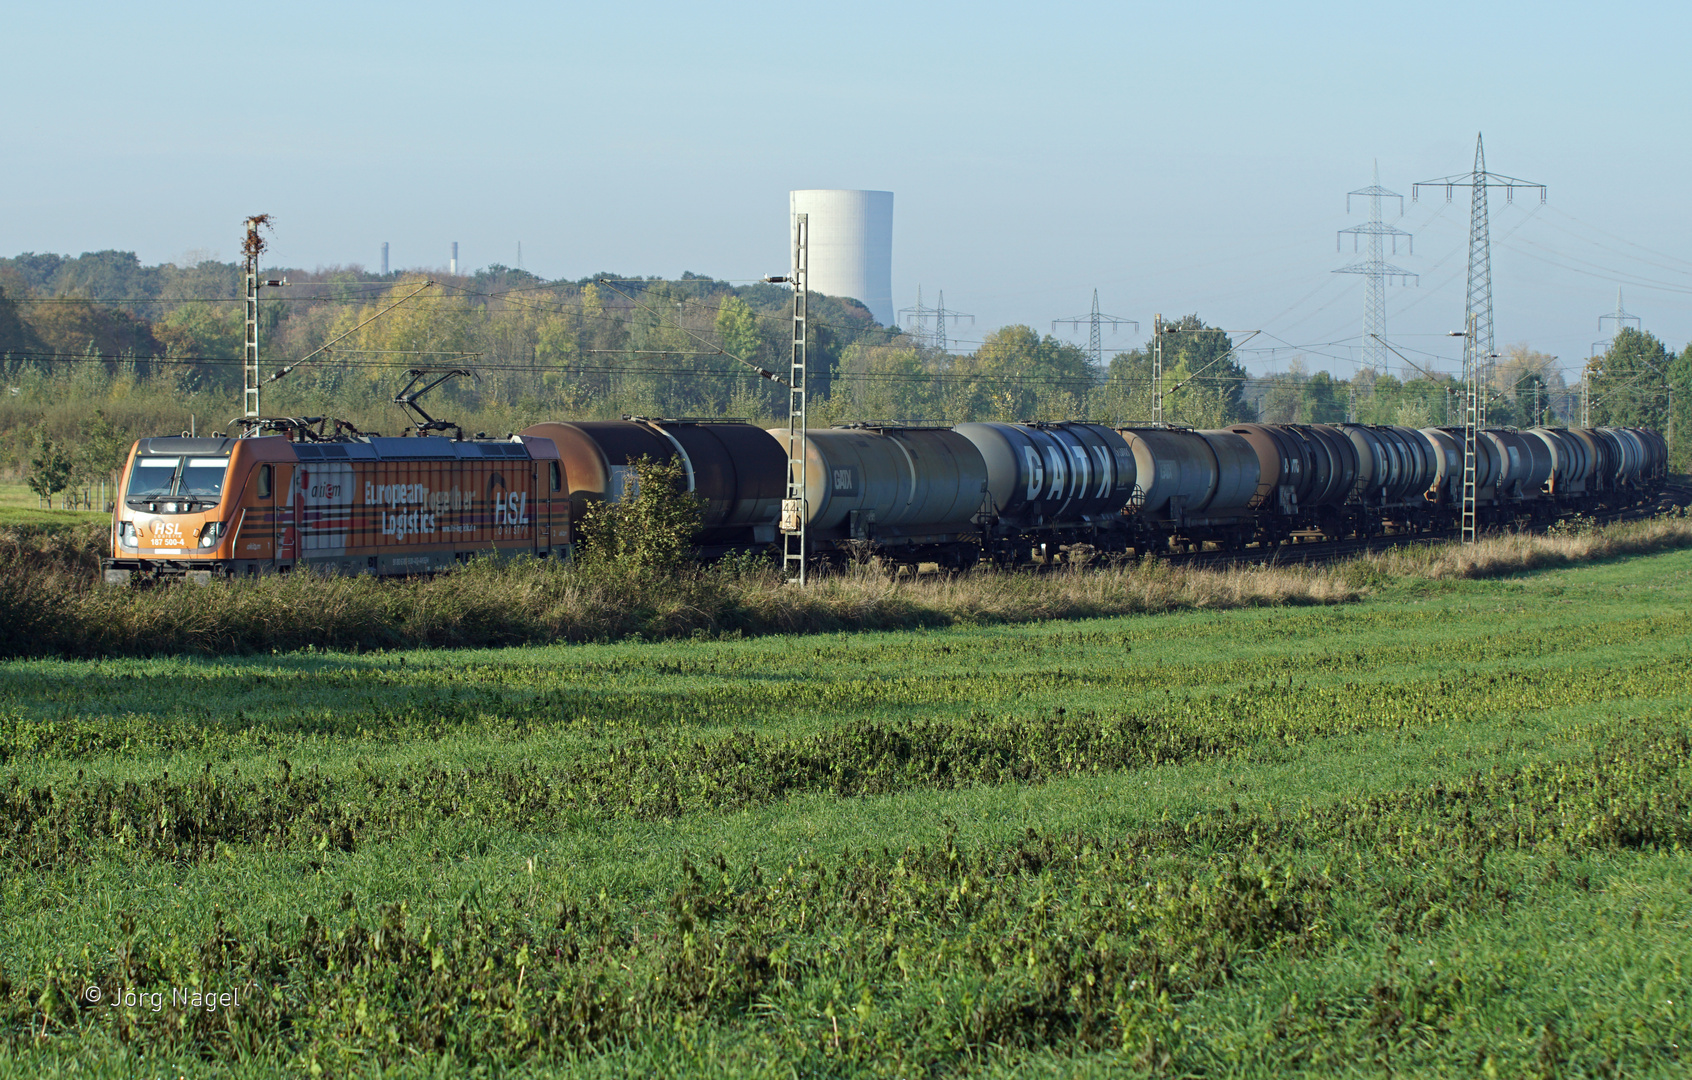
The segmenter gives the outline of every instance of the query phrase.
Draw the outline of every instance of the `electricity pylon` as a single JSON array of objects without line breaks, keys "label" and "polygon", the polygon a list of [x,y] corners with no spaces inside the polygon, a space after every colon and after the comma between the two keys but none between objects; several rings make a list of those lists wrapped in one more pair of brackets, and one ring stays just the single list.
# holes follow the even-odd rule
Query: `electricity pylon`
[{"label": "electricity pylon", "polygon": [[[1607,353],[1614,343],[1615,337],[1597,341],[1592,344],[1591,355],[1582,372],[1581,401],[1581,426],[1590,426],[1591,384],[1592,369],[1597,365],[1600,353]],[[1616,311],[1599,316],[1599,331],[1602,335],[1605,320],[1613,320],[1615,324],[1614,331],[1617,336],[1631,322],[1635,329],[1642,329],[1642,319],[1625,311],[1622,288],[1618,286]]]},{"label": "electricity pylon", "polygon": [[1482,385],[1490,385],[1492,378],[1492,362],[1496,352],[1494,329],[1487,188],[1503,188],[1512,204],[1514,189],[1539,190],[1542,205],[1546,200],[1545,185],[1486,171],[1481,134],[1477,134],[1475,162],[1472,172],[1413,184],[1412,201],[1418,200],[1420,186],[1445,187],[1448,203],[1455,187],[1470,187],[1472,192],[1467,291],[1465,316],[1474,316],[1474,324],[1469,332],[1476,359],[1483,365],[1479,374]]},{"label": "electricity pylon", "polygon": [[[1403,283],[1419,276],[1386,261],[1385,244],[1390,237],[1393,257],[1398,254],[1397,245],[1400,238],[1406,238],[1409,254],[1413,254],[1413,235],[1382,221],[1382,199],[1399,199],[1399,215],[1403,214],[1403,196],[1380,186],[1377,160],[1373,185],[1347,193],[1347,210],[1349,214],[1352,197],[1368,197],[1371,217],[1367,223],[1338,231],[1335,244],[1338,251],[1342,236],[1349,234],[1354,237],[1354,253],[1364,246],[1364,258],[1332,272],[1363,275],[1366,282],[1364,315],[1363,365],[1371,370],[1382,371],[1386,366],[1385,332],[1385,287],[1395,279]],[[1360,243],[1366,237],[1366,245]]]},{"label": "electricity pylon", "polygon": [[[1598,320],[1600,333],[1605,329],[1603,325],[1606,320],[1614,320],[1614,333],[1619,334],[1630,322],[1635,329],[1642,329],[1642,321],[1640,317],[1625,311],[1622,288],[1618,286],[1617,302],[1615,312],[1601,315]],[[1601,347],[1606,350],[1614,341],[1614,337],[1594,343],[1593,350],[1595,356]]]},{"label": "electricity pylon", "polygon": [[[973,325],[974,315],[945,309],[943,290],[939,295],[937,307],[928,307],[923,304],[921,288],[919,284],[916,306],[899,310],[899,316],[911,315],[914,323],[914,333],[921,344],[933,347],[943,352],[947,350],[946,319],[952,319],[955,326],[957,320],[968,318]],[[934,328],[930,332],[926,327],[926,321],[933,318]]]},{"label": "electricity pylon", "polygon": [[1108,323],[1113,334],[1122,325],[1131,323],[1135,332],[1139,332],[1139,323],[1135,320],[1100,314],[1098,294],[1096,288],[1093,292],[1091,314],[1052,320],[1052,327],[1054,331],[1059,324],[1068,324],[1077,329],[1085,322],[1090,328],[1088,354],[1095,369],[1103,369],[1101,326]]}]

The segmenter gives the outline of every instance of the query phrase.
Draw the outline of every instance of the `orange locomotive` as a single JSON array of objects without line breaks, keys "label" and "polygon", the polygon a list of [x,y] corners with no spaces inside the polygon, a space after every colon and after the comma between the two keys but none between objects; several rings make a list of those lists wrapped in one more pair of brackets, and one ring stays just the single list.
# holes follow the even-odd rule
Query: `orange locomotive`
[{"label": "orange locomotive", "polygon": [[280,435],[239,438],[164,437],[139,440],[130,453],[113,522],[112,557],[102,561],[106,582],[125,583],[136,577],[184,577],[196,581],[307,568],[325,573],[399,575],[435,572],[478,555],[567,557],[570,543],[569,501],[557,449],[550,440],[531,438],[463,441],[441,437],[355,438],[300,442]]}]

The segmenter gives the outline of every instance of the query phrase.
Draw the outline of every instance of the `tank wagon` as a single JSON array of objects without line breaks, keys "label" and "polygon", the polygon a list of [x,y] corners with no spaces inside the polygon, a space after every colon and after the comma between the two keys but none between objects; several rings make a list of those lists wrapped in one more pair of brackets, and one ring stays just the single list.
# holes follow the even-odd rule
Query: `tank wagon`
[{"label": "tank wagon", "polygon": [[275,435],[239,438],[172,437],[140,439],[130,451],[113,520],[110,557],[102,561],[106,581],[120,584],[136,578],[181,577],[198,580],[304,569],[339,574],[403,575],[436,572],[478,555],[564,557],[570,545],[570,520],[563,472],[554,443],[541,439],[461,441],[442,437],[390,438],[358,436],[316,441]]},{"label": "tank wagon", "polygon": [[[952,568],[971,566],[982,556],[982,528],[991,516],[987,464],[977,446],[957,430],[940,427],[853,425],[811,430],[805,435],[807,531],[813,552],[836,565],[850,556],[874,554],[892,563],[934,562]],[[786,470],[789,434],[785,427],[770,431]]]},{"label": "tank wagon", "polygon": [[524,429],[520,436],[552,444],[563,466],[572,521],[580,521],[591,502],[620,502],[634,494],[635,462],[645,456],[654,460],[677,460],[682,467],[687,491],[700,498],[704,526],[696,541],[701,556],[707,558],[775,543],[787,463],[782,447],[763,430],[744,421],[671,420],[630,417],[620,421],[543,422]]},{"label": "tank wagon", "polygon": [[1012,564],[1030,556],[1047,559],[1063,547],[1086,543],[1103,548],[1120,546],[1120,510],[1135,481],[1135,461],[1125,441],[1107,426],[1079,423],[1034,424],[966,423],[951,429],[979,454],[985,478],[974,522],[980,553],[1001,564]]}]

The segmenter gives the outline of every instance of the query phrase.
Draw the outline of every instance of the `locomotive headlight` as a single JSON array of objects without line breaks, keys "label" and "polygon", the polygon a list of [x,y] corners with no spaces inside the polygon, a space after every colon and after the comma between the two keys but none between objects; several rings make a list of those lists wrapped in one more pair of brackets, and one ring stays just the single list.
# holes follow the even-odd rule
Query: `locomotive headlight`
[{"label": "locomotive headlight", "polygon": [[202,548],[214,547],[222,532],[223,522],[212,522],[205,525],[202,529],[198,545]]},{"label": "locomotive headlight", "polygon": [[135,523],[130,520],[124,520],[118,524],[118,535],[120,544],[127,547],[137,546],[138,540]]}]

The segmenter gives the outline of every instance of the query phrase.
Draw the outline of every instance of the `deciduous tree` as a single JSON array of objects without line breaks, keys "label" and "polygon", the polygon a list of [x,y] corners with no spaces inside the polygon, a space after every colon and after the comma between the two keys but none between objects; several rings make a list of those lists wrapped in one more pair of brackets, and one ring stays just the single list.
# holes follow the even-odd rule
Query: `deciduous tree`
[{"label": "deciduous tree", "polygon": [[29,489],[46,500],[50,508],[53,497],[69,486],[74,470],[74,461],[70,452],[62,445],[44,432],[39,432],[30,461],[30,469],[25,482]]},{"label": "deciduous tree", "polygon": [[1642,426],[1661,431],[1666,428],[1668,379],[1674,356],[1650,333],[1627,327],[1619,332],[1605,353],[1588,361],[1592,423],[1599,426]]}]

